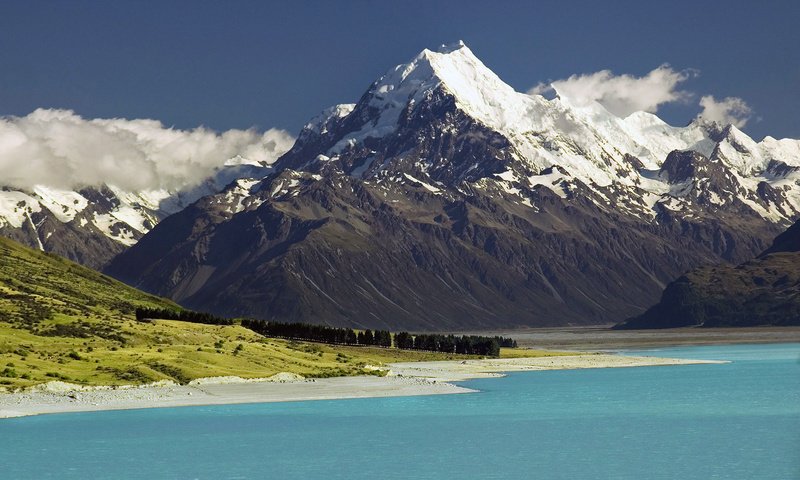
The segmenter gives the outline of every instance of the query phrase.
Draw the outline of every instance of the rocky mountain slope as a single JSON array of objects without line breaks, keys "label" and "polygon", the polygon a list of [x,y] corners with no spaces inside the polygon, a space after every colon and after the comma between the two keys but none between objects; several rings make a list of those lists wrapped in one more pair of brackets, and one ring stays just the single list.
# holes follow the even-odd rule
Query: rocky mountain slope
[{"label": "rocky mountain slope", "polygon": [[461,43],[424,52],[375,81],[355,105],[340,105],[327,110],[304,127],[293,148],[277,161],[274,173],[259,181],[239,182],[164,220],[132,248],[116,258],[106,271],[138,287],[170,297],[187,306],[225,315],[245,315],[271,319],[314,321],[340,325],[436,330],[524,325],[554,325],[611,322],[643,311],[675,276],[707,262],[740,262],[763,250],[772,238],[796,218],[800,209],[800,141],[767,139],[757,143],[735,127],[699,122],[681,128],[669,126],[652,114],[641,112],[619,119],[597,104],[578,107],[562,96],[553,100],[514,92]]},{"label": "rocky mountain slope", "polygon": [[630,319],[615,327],[621,329],[672,328],[681,327],[721,327],[775,325],[800,325],[800,221],[775,239],[772,246],[756,258],[736,266],[726,265],[708,266],[693,270],[668,285],[658,303],[639,316]]},{"label": "rocky mountain slope", "polygon": [[232,181],[239,178],[260,178],[272,171],[269,166],[250,163],[240,157],[231,160],[203,183],[195,187],[178,192],[165,190],[132,192],[110,185],[88,187],[73,191],[40,186],[27,190],[14,189],[7,187],[0,188],[0,236],[10,238],[34,248],[54,253],[94,268],[100,268],[116,255],[135,243],[158,222],[172,213],[176,213],[201,197],[221,191]]}]

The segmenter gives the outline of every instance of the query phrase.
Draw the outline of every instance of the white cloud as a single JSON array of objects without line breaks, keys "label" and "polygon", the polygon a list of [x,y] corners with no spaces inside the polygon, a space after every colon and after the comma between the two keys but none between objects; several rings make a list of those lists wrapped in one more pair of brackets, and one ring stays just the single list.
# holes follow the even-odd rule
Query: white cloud
[{"label": "white cloud", "polygon": [[692,70],[676,71],[665,63],[641,78],[626,74],[616,76],[609,69],[589,74],[573,75],[565,79],[553,81],[549,85],[541,83],[529,90],[529,94],[543,94],[554,90],[560,97],[564,97],[572,104],[582,106],[597,101],[613,114],[624,117],[638,111],[656,112],[659,106],[666,103],[685,101],[691,96],[688,92],[677,90],[678,85],[696,73]]},{"label": "white cloud", "polygon": [[706,95],[701,98],[699,103],[703,110],[699,113],[698,117],[704,120],[717,122],[725,125],[732,124],[738,128],[744,127],[752,114],[752,110],[743,99],[736,97],[727,97],[721,100],[717,100],[711,95]]},{"label": "white cloud", "polygon": [[0,118],[0,184],[17,188],[28,188],[38,185],[69,189],[104,184],[111,184],[130,191],[158,189],[178,189],[197,185],[230,158],[239,155],[253,161],[271,163],[291,147],[293,139],[286,131],[272,129],[262,133],[252,130],[231,130],[219,133],[201,127],[191,130],[178,130],[165,127],[156,120],[96,119],[86,120],[69,110],[39,109],[26,116]]}]

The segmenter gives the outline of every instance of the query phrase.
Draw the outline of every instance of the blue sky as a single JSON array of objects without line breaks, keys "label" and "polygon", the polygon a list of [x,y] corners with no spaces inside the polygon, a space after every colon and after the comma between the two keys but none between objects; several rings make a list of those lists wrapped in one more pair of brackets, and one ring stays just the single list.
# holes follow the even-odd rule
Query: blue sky
[{"label": "blue sky", "polygon": [[800,138],[800,9],[795,2],[665,2],[438,1],[174,2],[5,1],[0,3],[0,115],[26,115],[38,107],[71,109],[85,117],[154,118],[183,129],[203,125],[219,130],[234,128],[286,128],[295,135],[304,122],[327,106],[356,101],[374,79],[396,64],[407,61],[424,48],[463,39],[478,57],[514,88],[523,92],[543,82],[610,69],[614,74],[640,77],[667,62],[676,72],[693,71],[677,88],[689,94],[683,101],[661,104],[657,113],[673,125],[684,125],[698,113],[701,96],[740,97],[752,110],[744,130],[759,139],[765,135]]}]

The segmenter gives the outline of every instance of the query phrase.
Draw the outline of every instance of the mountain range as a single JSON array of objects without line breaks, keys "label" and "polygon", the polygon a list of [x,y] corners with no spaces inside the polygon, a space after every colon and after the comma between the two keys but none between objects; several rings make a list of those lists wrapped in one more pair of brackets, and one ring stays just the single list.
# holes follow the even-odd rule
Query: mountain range
[{"label": "mountain range", "polygon": [[111,185],[89,186],[74,190],[39,185],[29,189],[0,187],[0,236],[11,238],[28,246],[60,255],[87,266],[97,269],[101,268],[115,256],[134,244],[163,218],[179,211],[205,195],[219,192],[235,179],[243,177],[263,176],[272,171],[270,167],[237,156],[222,164],[213,175],[198,185],[175,191],[164,190],[130,191]]},{"label": "mountain range", "polygon": [[218,314],[361,327],[426,330],[607,323],[638,314],[657,301],[666,284],[685,272],[704,263],[742,263],[767,248],[774,237],[797,219],[800,205],[800,140],[766,138],[758,143],[734,126],[696,120],[684,127],[672,127],[652,114],[641,111],[620,119],[598,103],[579,104],[562,95],[552,99],[515,92],[460,43],[425,51],[374,81],[356,104],[343,104],[327,109],[303,127],[293,147],[276,162],[267,176],[243,176],[167,217],[110,262],[104,271],[144,290],[169,297],[186,306]]},{"label": "mountain range", "polygon": [[681,276],[666,287],[660,301],[641,315],[627,320],[615,328],[622,329],[753,326],[772,325],[800,325],[800,237],[800,221],[774,239],[773,244],[756,258],[735,266],[725,264],[700,267]]}]

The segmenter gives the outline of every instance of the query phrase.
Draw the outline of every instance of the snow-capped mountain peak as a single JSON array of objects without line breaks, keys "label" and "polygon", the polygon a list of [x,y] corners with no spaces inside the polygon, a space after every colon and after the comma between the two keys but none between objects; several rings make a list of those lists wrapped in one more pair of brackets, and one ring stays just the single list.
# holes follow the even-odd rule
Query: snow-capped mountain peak
[{"label": "snow-capped mountain peak", "polygon": [[264,315],[267,320],[294,321],[316,317],[335,324],[427,326],[436,330],[456,318],[477,325],[537,323],[543,317],[579,323],[623,318],[654,301],[667,281],[701,263],[752,258],[781,227],[800,215],[800,155],[792,155],[796,143],[771,140],[757,143],[736,129],[696,121],[684,127],[672,127],[651,113],[639,112],[620,118],[598,103],[572,102],[564,96],[553,99],[517,92],[488,69],[462,42],[435,50],[426,50],[371,83],[356,104],[331,107],[309,123],[269,176],[256,183],[238,182],[167,219],[112,263],[107,272],[200,309],[238,315]]},{"label": "snow-capped mountain peak", "polygon": [[[646,222],[660,222],[666,217],[696,218],[716,214],[722,208],[759,216],[773,223],[787,223],[800,215],[800,141],[767,137],[758,143],[734,126],[696,120],[683,127],[671,126],[652,113],[635,112],[622,119],[596,102],[575,103],[563,95],[552,99],[515,91],[484,64],[462,41],[432,50],[425,49],[408,62],[394,67],[371,84],[356,104],[339,104],[323,111],[305,126],[291,149],[273,165],[249,160],[246,151],[222,164],[207,181],[188,190],[129,192],[109,184],[72,192],[47,188],[0,190],[0,231],[56,252],[50,244],[63,224],[74,230],[90,230],[94,236],[113,243],[108,255],[135,243],[165,216],[179,211],[202,196],[224,191],[215,208],[233,215],[279,198],[294,198],[320,180],[345,185],[344,176],[388,189],[416,188],[443,201],[453,201],[478,189],[510,199],[516,205],[538,211],[541,191],[548,190],[565,201],[583,201],[614,214],[624,214]],[[259,196],[254,182],[272,173],[263,183],[272,185],[268,196]],[[72,251],[58,251],[81,261]]]},{"label": "snow-capped mountain peak", "polygon": [[[331,108],[308,125],[291,151],[278,162],[277,168],[316,171],[331,168],[356,177],[386,179],[405,184],[410,176],[429,185],[448,185],[459,190],[461,182],[497,182],[500,189],[520,196],[524,190],[549,184],[553,172],[559,172],[559,195],[582,184],[596,195],[596,202],[605,208],[607,198],[615,197],[625,210],[651,219],[676,188],[654,172],[659,172],[671,151],[691,151],[726,167],[737,180],[741,195],[752,197],[749,204],[767,218],[787,220],[800,206],[793,193],[757,200],[760,182],[771,180],[761,175],[778,160],[790,169],[772,168],[794,176],[797,172],[790,168],[800,164],[797,141],[766,140],[759,144],[732,125],[723,126],[697,120],[684,127],[672,127],[652,113],[636,112],[621,119],[596,102],[577,104],[562,96],[553,99],[517,92],[483,64],[462,41],[433,50],[426,49],[407,63],[396,66],[370,85],[357,104]],[[787,202],[779,215],[769,202]]]},{"label": "snow-capped mountain peak", "polygon": [[500,130],[527,130],[531,125],[531,121],[547,107],[547,102],[543,97],[533,96],[517,92],[480,61],[462,41],[453,44],[445,45],[434,51],[425,49],[410,62],[396,66],[373,84],[367,94],[370,98],[369,105],[383,111],[379,125],[388,127],[396,123],[396,119],[405,108],[425,101],[436,88],[441,88],[453,96],[458,107],[475,119],[492,128]]}]

